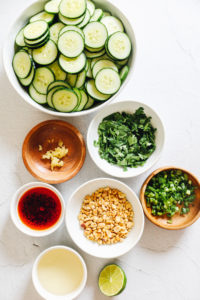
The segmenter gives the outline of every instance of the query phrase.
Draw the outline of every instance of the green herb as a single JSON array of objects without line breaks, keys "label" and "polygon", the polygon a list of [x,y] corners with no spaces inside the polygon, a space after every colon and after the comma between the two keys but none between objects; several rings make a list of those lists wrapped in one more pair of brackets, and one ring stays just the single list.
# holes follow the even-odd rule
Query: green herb
[{"label": "green herb", "polygon": [[151,121],[151,117],[147,117],[144,112],[144,108],[140,107],[134,114],[129,114],[124,112],[120,113],[118,112],[110,115],[103,119],[98,128],[98,133],[99,137],[98,141],[94,141],[94,145],[99,147],[99,153],[101,158],[107,160],[109,163],[117,165],[121,167],[126,171],[128,167],[135,167],[142,166],[154,151],[156,147],[155,142],[155,133],[156,129],[152,126]]},{"label": "green herb", "polygon": [[195,187],[192,183],[192,181],[188,179],[188,175],[180,170],[170,170],[168,171],[163,171],[154,176],[150,181],[146,188],[145,195],[147,206],[151,208],[152,215],[162,216],[166,215],[169,219],[168,223],[171,223],[171,217],[176,213],[183,214],[187,214],[190,210],[190,206],[195,198]]}]

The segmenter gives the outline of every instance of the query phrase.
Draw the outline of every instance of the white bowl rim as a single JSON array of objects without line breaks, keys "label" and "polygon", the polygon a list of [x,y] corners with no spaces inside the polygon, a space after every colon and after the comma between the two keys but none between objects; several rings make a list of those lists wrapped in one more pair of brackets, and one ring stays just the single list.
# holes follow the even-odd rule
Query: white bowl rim
[{"label": "white bowl rim", "polygon": [[[63,245],[56,245],[46,249],[39,254],[35,260],[32,269],[32,280],[35,288],[39,295],[41,295],[43,297],[49,295],[49,296],[48,300],[55,300],[53,299],[60,300],[58,299],[63,300],[72,299],[75,297],[77,297],[83,290],[86,284],[87,278],[87,267],[85,262],[83,258],[77,251],[70,247]],[[37,277],[37,267],[40,260],[45,254],[54,249],[63,249],[73,253],[77,256],[81,263],[83,268],[84,275],[83,279],[79,288],[73,292],[67,295],[57,296],[59,295],[53,295],[48,292],[41,286]],[[70,298],[72,297],[73,295],[73,298]]]},{"label": "white bowl rim", "polygon": [[[87,181],[79,186],[71,195],[68,200],[66,207],[65,220],[66,229],[74,243],[83,251],[88,254],[94,257],[105,259],[112,259],[117,258],[127,253],[136,246],[140,239],[141,239],[144,229],[145,220],[144,213],[141,203],[138,196],[137,195],[128,185],[123,182],[113,178],[99,177],[101,178],[90,179],[92,180]],[[68,208],[74,196],[79,190],[80,189],[89,184],[93,182],[98,182],[97,181],[102,182],[106,181],[110,181],[116,184],[116,187],[119,183],[121,184],[134,195],[134,197],[138,205],[141,214],[142,220],[142,224],[139,235],[138,236],[134,244],[132,244],[130,248],[126,249],[123,251],[118,255],[113,255],[112,257],[108,256],[108,257],[95,254],[91,254],[91,252],[81,246],[75,241],[68,228],[68,219],[67,221]]]},{"label": "white bowl rim", "polygon": [[[128,75],[126,79],[121,86],[118,92],[111,97],[111,98],[97,106],[91,109],[85,110],[78,112],[63,113],[61,112],[51,111],[50,109],[46,108],[41,105],[37,103],[32,99],[30,97],[27,92],[21,90],[23,89],[18,82],[18,85],[17,85],[13,83],[6,61],[8,60],[6,59],[7,53],[7,41],[4,42],[3,51],[3,63],[5,71],[10,83],[14,89],[22,99],[36,109],[50,115],[64,117],[70,117],[87,115],[95,112],[104,107],[108,104],[112,102],[116,97],[120,95],[120,93],[125,87],[129,81],[135,69],[136,62],[137,48],[135,33],[130,22],[120,7],[120,9],[110,1],[109,0],[105,0],[103,1],[109,3],[109,5],[114,6],[116,10],[120,12],[120,13],[126,21],[129,27],[129,31],[131,31],[132,36],[131,40],[134,46],[134,51],[132,51],[132,65],[130,69]],[[21,17],[29,7],[33,5],[38,2],[44,3],[47,1],[45,0],[32,0],[32,1],[28,3],[20,14],[20,16],[16,19],[14,21],[11,25],[9,29],[8,34],[8,36],[14,26],[21,18]],[[14,40],[13,43],[14,45]],[[32,101],[29,100],[31,99]]]},{"label": "white bowl rim", "polygon": [[[124,172],[121,169],[121,173],[116,175],[115,173],[109,172],[106,168],[106,170],[99,164],[97,163],[92,154],[91,149],[88,145],[89,145],[90,135],[93,125],[98,118],[106,112],[105,110],[100,110],[93,118],[90,123],[88,127],[87,134],[87,148],[91,158],[95,164],[100,170],[109,175],[112,176],[119,178],[131,178],[139,176],[150,169],[151,168],[155,165],[160,158],[164,147],[165,141],[165,128],[163,123],[161,119],[155,109],[154,109],[148,105],[142,102],[131,100],[122,100],[114,103],[108,104],[107,108],[113,107],[116,108],[112,113],[117,112],[117,108],[119,106],[123,103],[125,105],[131,104],[133,103],[139,106],[141,106],[148,109],[153,112],[153,113],[157,118],[160,124],[158,130],[162,131],[162,143],[158,153],[154,160],[150,165],[145,167],[146,162],[142,167],[141,165],[141,172],[138,172],[138,174],[130,174],[130,172],[128,171]],[[110,116],[111,113],[106,114]],[[102,117],[102,120],[105,116],[106,118],[106,115]],[[129,170],[133,170],[130,167]],[[123,109],[126,110],[126,108]]]},{"label": "white bowl rim", "polygon": [[[10,215],[14,225],[16,226],[16,228],[26,235],[34,237],[41,237],[46,236],[56,231],[61,225],[63,223],[65,211],[65,202],[62,195],[61,194],[56,188],[46,183],[40,182],[30,182],[19,187],[12,197],[12,199],[10,205]],[[60,201],[61,205],[61,214],[59,219],[54,225],[49,228],[45,230],[34,230],[25,225],[20,219],[17,213],[17,207],[20,197],[28,190],[35,187],[44,187],[51,190],[52,191],[57,195]]]}]

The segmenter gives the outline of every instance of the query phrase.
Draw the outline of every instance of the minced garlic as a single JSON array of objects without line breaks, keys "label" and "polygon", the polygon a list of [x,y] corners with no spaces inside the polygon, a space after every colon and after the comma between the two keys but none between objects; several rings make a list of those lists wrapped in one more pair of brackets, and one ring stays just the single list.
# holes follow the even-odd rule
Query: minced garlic
[{"label": "minced garlic", "polygon": [[47,151],[43,156],[42,154],[42,159],[47,159],[51,160],[51,170],[54,171],[52,170],[56,167],[62,167],[64,163],[61,159],[65,157],[67,155],[68,151],[68,150],[65,146],[61,140],[58,143],[58,147],[57,147],[53,150],[51,150]]},{"label": "minced garlic", "polygon": [[42,151],[43,149],[42,145],[39,145],[38,148],[39,151]]}]

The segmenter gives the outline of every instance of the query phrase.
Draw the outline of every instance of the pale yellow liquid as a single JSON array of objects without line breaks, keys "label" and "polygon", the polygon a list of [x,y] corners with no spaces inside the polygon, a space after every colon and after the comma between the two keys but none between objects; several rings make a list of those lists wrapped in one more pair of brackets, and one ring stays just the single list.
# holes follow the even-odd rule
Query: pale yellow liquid
[{"label": "pale yellow liquid", "polygon": [[74,291],[79,287],[83,279],[84,272],[82,264],[78,257],[73,253],[67,250],[63,249],[53,249],[45,254],[40,260],[38,266],[38,278],[43,288],[50,293],[56,295],[65,295]]}]

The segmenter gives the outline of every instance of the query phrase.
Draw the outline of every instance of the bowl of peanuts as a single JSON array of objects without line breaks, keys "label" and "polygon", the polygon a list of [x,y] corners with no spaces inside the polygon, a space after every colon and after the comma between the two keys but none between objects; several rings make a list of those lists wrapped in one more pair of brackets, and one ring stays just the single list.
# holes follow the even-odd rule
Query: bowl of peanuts
[{"label": "bowl of peanuts", "polygon": [[72,239],[78,247],[88,254],[96,257],[108,259],[118,257],[130,251],[138,242],[142,235],[144,227],[144,214],[139,199],[133,190],[124,183],[114,179],[108,178],[99,178],[88,181],[74,191],[67,203],[65,221],[67,230]]}]

